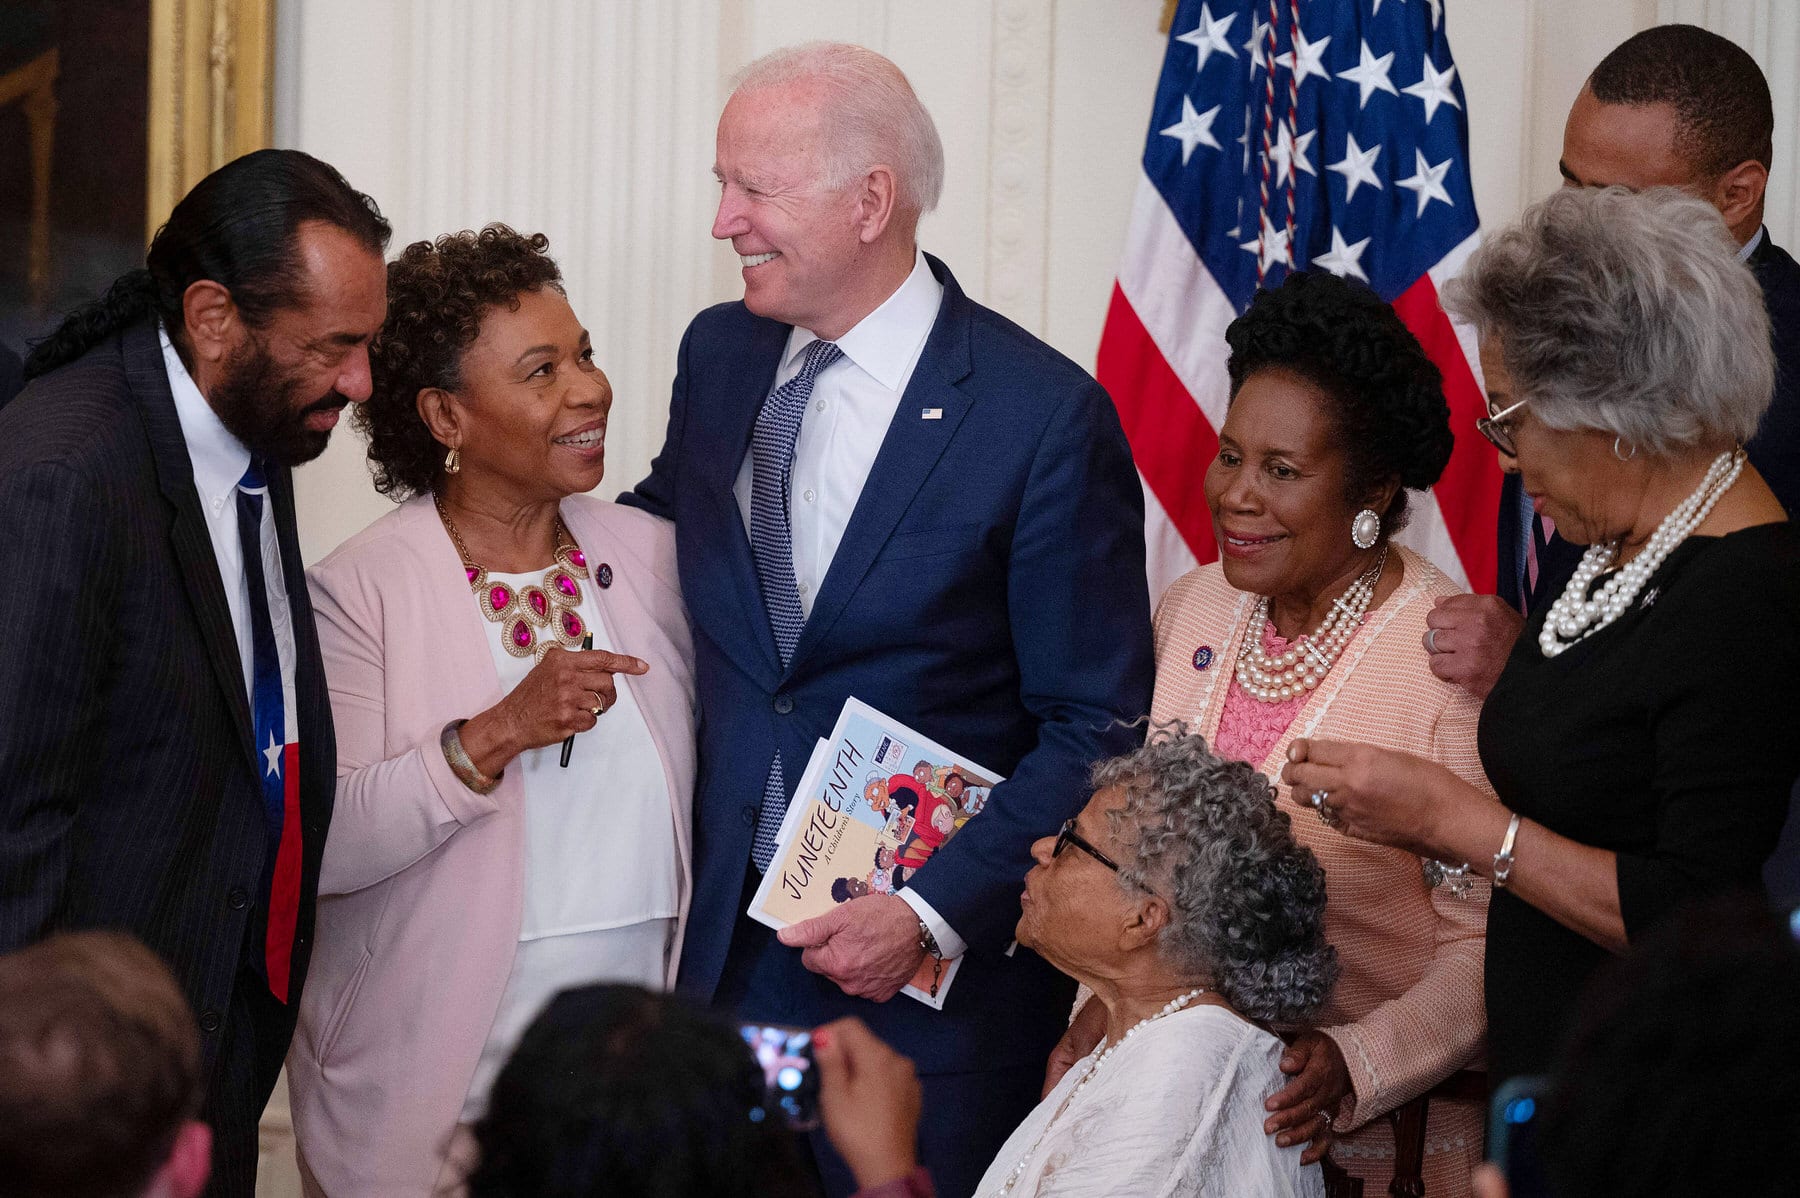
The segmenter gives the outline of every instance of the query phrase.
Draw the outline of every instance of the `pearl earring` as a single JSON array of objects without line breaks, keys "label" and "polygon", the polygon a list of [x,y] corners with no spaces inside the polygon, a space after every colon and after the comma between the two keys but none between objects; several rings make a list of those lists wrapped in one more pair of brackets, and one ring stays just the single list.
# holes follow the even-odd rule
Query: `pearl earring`
[{"label": "pearl earring", "polygon": [[460,458],[459,449],[453,447],[448,451],[444,463],[444,469],[447,474],[457,474],[460,470]]},{"label": "pearl earring", "polygon": [[1359,511],[1353,519],[1351,529],[1351,540],[1358,549],[1370,549],[1376,544],[1381,530],[1380,515],[1371,509],[1365,508]]}]

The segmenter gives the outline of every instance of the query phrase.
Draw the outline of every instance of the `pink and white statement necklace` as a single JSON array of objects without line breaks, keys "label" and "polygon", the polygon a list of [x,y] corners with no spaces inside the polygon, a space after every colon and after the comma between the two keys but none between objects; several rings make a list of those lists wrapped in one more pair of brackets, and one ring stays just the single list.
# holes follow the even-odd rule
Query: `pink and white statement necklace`
[{"label": "pink and white statement necklace", "polygon": [[474,561],[438,493],[434,493],[434,502],[441,520],[458,553],[483,617],[502,626],[502,643],[509,655],[540,660],[555,645],[572,650],[580,647],[586,627],[577,610],[583,598],[580,582],[589,579],[587,560],[559,515],[555,520],[555,560],[537,584],[515,588],[503,581],[490,579],[488,572]]}]

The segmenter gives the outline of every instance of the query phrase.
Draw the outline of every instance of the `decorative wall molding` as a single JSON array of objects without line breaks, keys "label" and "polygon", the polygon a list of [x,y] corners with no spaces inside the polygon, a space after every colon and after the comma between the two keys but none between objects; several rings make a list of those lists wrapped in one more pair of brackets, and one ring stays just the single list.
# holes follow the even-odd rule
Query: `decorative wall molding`
[{"label": "decorative wall molding", "polygon": [[1048,227],[1055,18],[1055,0],[994,0],[992,7],[992,55],[989,94],[990,145],[987,206],[987,302],[1041,336],[1048,322]]},{"label": "decorative wall molding", "polygon": [[149,81],[146,240],[162,224],[177,201],[204,176],[235,157],[270,144],[273,112],[271,85],[273,70],[274,0],[152,0]]}]

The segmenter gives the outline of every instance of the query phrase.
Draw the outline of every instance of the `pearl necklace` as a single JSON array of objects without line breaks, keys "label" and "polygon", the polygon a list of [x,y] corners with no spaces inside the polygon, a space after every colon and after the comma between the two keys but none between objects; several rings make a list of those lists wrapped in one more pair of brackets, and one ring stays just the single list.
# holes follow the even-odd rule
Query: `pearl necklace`
[{"label": "pearl necklace", "polygon": [[1204,988],[1196,988],[1173,999],[1158,1012],[1143,1019],[1128,1029],[1118,1042],[1103,1049],[1092,1061],[1046,1124],[1029,1151],[1020,1159],[996,1193],[996,1198],[1004,1198],[1016,1185],[1057,1119],[1064,1114],[1082,1089],[1114,1053],[1123,1046],[1143,1027],[1180,1010],[1204,992]]},{"label": "pearl necklace", "polygon": [[1374,564],[1354,581],[1342,596],[1334,600],[1325,618],[1310,636],[1302,635],[1286,651],[1272,659],[1264,649],[1262,631],[1268,619],[1271,599],[1261,596],[1252,612],[1236,667],[1236,677],[1243,690],[1258,701],[1270,704],[1284,702],[1313,690],[1320,684],[1361,624],[1370,605],[1388,553],[1385,545]]},{"label": "pearl necklace", "polygon": [[1617,540],[1588,547],[1564,591],[1551,605],[1539,634],[1540,649],[1546,658],[1554,657],[1615,621],[1630,608],[1645,583],[1684,539],[1707,518],[1715,505],[1740,476],[1747,456],[1739,447],[1716,457],[1698,488],[1661,522],[1642,551],[1588,597],[1590,585],[1615,561],[1621,544]]}]

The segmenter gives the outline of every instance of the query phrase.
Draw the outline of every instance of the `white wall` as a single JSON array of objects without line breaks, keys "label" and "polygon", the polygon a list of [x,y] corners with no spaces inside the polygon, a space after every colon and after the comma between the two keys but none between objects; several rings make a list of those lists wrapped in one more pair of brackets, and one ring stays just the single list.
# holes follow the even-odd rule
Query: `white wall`
[{"label": "white wall", "polygon": [[[1082,362],[1091,362],[1109,293],[1164,42],[1156,28],[1162,0],[509,0],[283,0],[277,46],[277,141],[323,156],[378,200],[395,225],[395,245],[496,219],[547,233],[618,396],[610,433],[608,490],[636,481],[660,442],[675,349],[687,319],[703,305],[736,295],[734,259],[710,240],[712,130],[732,72],[764,50],[815,36],[859,41],[886,52],[904,68],[940,124],[950,174],[942,207],[922,229],[923,243],[951,263],[964,287]],[[1485,222],[1504,221],[1553,185],[1563,115],[1589,68],[1615,42],[1657,17],[1657,0],[1447,0],[1447,21],[1469,99],[1475,193]],[[299,473],[300,522],[311,561],[387,509],[368,483],[359,440],[344,430],[324,459]]]}]

